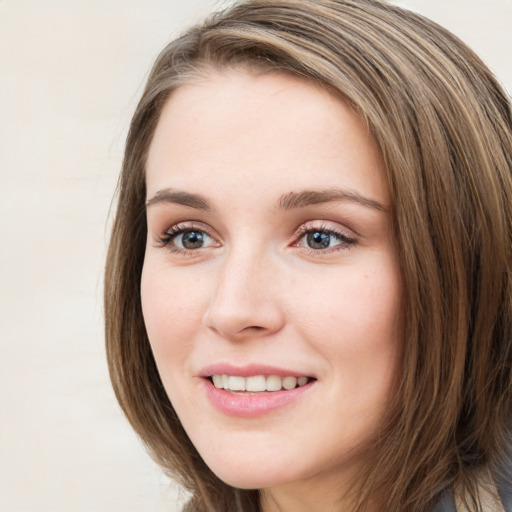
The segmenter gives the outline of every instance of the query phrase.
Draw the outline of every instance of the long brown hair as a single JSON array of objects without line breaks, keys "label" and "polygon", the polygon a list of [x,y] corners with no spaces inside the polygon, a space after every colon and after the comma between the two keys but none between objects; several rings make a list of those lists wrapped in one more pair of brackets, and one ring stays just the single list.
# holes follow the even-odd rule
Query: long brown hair
[{"label": "long brown hair", "polygon": [[228,66],[247,66],[259,72],[289,72],[332,88],[361,115],[376,137],[385,160],[393,202],[396,244],[405,286],[403,367],[394,408],[378,440],[369,449],[371,463],[362,470],[354,489],[354,510],[361,512],[377,497],[384,511],[428,511],[444,489],[455,489],[467,495],[469,510],[477,510],[476,472],[485,465],[499,478],[512,421],[512,117],[509,99],[480,59],[452,34],[423,17],[376,0],[248,0],[217,14],[168,45],[157,59],[131,123],[119,186],[118,204],[107,261],[105,281],[106,342],[111,377],[118,400],[128,418],[154,458],[192,493],[195,511],[259,511],[258,491],[236,490],[220,481],[206,466],[185,433],[162,386],[149,345],[141,311],[140,282],[146,239],[145,200],[145,158],[163,106],[172,90],[201,73]]}]

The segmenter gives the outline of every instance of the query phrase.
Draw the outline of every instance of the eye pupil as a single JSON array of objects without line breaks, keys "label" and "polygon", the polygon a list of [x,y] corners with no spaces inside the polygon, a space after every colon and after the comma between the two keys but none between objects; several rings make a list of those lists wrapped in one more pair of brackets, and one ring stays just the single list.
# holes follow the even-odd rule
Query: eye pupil
[{"label": "eye pupil", "polygon": [[182,244],[184,248],[189,249],[201,248],[204,242],[204,237],[201,232],[193,231],[187,231],[182,236]]},{"label": "eye pupil", "polygon": [[307,240],[308,246],[314,249],[323,249],[329,247],[330,243],[330,234],[318,231],[314,231],[316,232],[311,232],[307,234]]}]

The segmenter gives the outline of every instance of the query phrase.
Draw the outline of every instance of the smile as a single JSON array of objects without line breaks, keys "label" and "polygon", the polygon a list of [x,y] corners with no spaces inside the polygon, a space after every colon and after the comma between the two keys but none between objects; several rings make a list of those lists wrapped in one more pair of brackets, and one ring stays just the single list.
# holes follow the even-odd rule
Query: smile
[{"label": "smile", "polygon": [[239,417],[256,417],[270,413],[303,400],[303,396],[310,395],[311,390],[317,383],[317,378],[313,377],[288,375],[280,376],[273,374],[250,374],[246,376],[212,372],[209,376],[205,376],[201,380],[204,384],[204,390],[211,404],[219,411],[225,415]]},{"label": "smile", "polygon": [[285,390],[291,390],[297,387],[303,387],[308,383],[310,379],[304,376],[297,377],[293,376],[288,376],[282,377],[275,375],[263,376],[265,375],[256,375],[247,377],[222,374],[214,374],[210,378],[216,388],[234,392],[251,392],[255,393],[264,392],[275,392]]}]

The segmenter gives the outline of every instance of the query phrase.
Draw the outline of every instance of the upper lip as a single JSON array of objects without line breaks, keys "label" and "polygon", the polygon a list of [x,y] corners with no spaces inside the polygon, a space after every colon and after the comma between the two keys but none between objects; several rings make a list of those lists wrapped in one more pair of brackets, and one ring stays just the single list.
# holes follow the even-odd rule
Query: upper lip
[{"label": "upper lip", "polygon": [[257,364],[251,364],[240,366],[233,365],[229,363],[213,363],[202,368],[198,373],[199,377],[207,378],[213,375],[226,375],[246,377],[259,375],[268,376],[273,375],[281,377],[291,376],[298,377],[313,377],[311,374],[300,371],[287,369],[269,365]]}]

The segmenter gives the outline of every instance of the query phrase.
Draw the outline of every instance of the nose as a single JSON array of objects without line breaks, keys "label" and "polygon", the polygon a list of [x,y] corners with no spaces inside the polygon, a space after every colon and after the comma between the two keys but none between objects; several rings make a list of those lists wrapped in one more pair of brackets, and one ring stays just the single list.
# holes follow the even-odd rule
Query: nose
[{"label": "nose", "polygon": [[214,291],[204,318],[204,322],[207,327],[226,339],[234,341],[252,338],[260,338],[277,332],[282,328],[284,321],[284,316],[278,296],[280,292],[276,269],[270,264],[269,259],[257,254],[239,254],[233,253],[225,259],[218,271],[218,277]]}]

